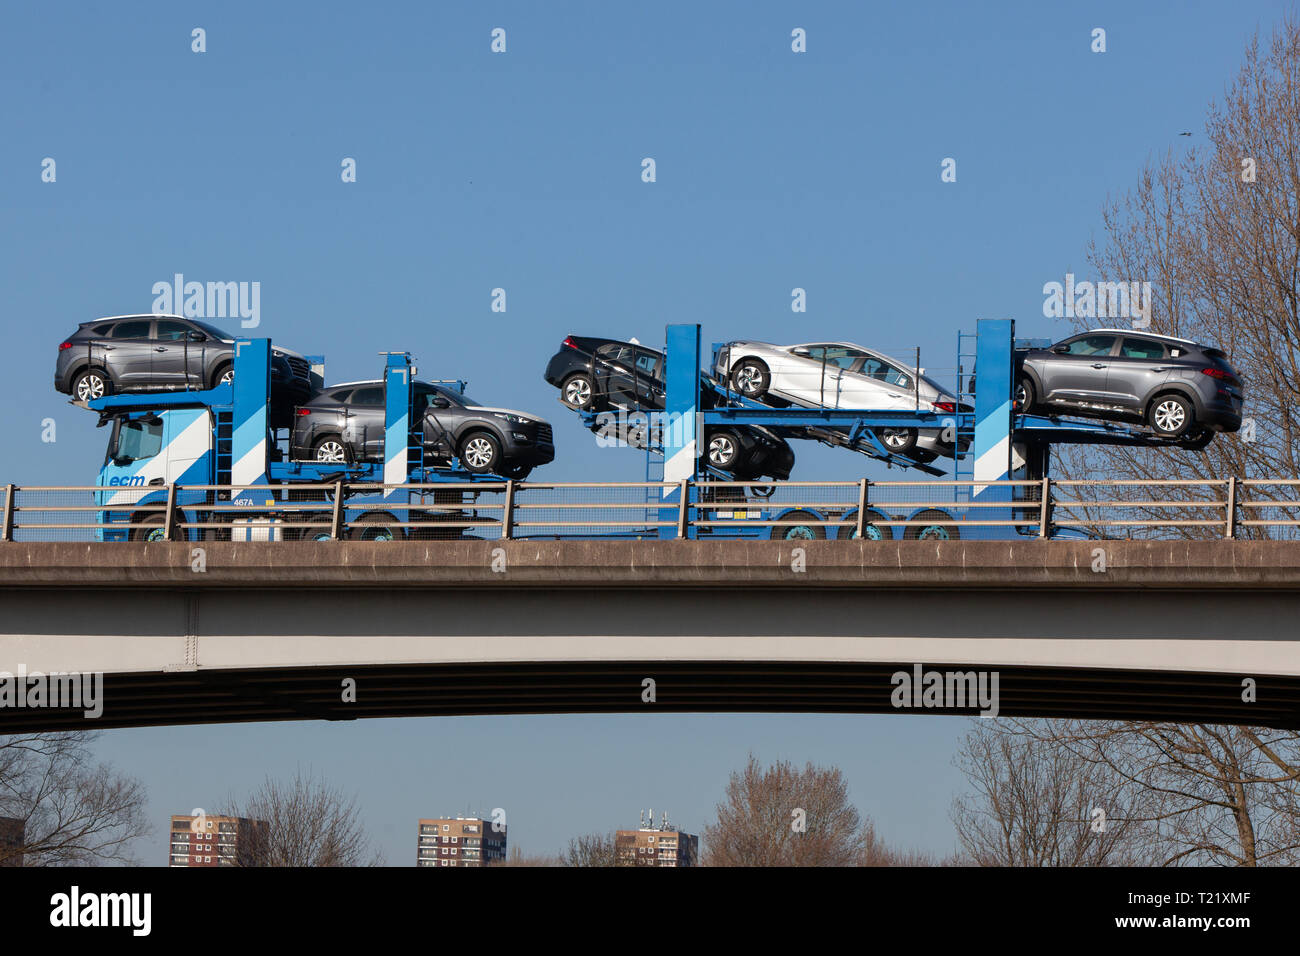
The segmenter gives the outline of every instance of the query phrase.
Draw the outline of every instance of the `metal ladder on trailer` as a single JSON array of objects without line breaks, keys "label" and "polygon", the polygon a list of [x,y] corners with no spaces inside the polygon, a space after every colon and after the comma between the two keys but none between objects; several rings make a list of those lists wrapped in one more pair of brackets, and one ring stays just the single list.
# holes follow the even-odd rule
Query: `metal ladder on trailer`
[{"label": "metal ladder on trailer", "polygon": [[[964,406],[975,407],[975,370],[977,333],[959,331],[956,368],[957,381],[954,391],[960,407]],[[969,416],[959,416],[957,434],[959,448],[964,442],[969,450],[964,454],[960,454],[954,459],[953,472],[954,479],[958,481],[972,481],[974,476],[974,427],[961,425]],[[958,500],[969,499],[969,486],[958,486]]]}]

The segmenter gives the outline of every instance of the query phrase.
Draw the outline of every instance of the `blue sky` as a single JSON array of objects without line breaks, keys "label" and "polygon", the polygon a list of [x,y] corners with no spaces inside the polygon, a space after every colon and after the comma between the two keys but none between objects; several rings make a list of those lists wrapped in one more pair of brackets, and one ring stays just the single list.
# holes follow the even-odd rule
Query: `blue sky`
[{"label": "blue sky", "polygon": [[[557,461],[536,474],[549,480],[640,478],[644,463],[634,450],[599,448],[540,378],[547,359],[570,331],[662,342],[665,322],[702,322],[704,340],[847,338],[903,355],[918,346],[928,369],[952,367],[957,333],[981,317],[1014,317],[1025,336],[1062,333],[1042,312],[1043,283],[1089,272],[1083,256],[1107,195],[1128,187],[1149,158],[1199,141],[1206,106],[1237,70],[1248,35],[1279,20],[1286,3],[451,3],[95,3],[7,4],[0,16],[0,247],[6,302],[0,374],[5,483],[90,484],[101,460],[106,435],[51,387],[56,344],[82,320],[152,308],[152,285],[182,272],[189,280],[261,283],[261,334],[305,353],[325,353],[330,381],[377,377],[381,350],[411,349],[426,377],[467,378],[477,399],[545,414],[556,423]],[[858,803],[890,841],[944,852],[954,840],[946,809],[961,782],[949,762],[966,721],[949,718],[701,715],[442,719],[112,731],[98,750],[149,785],[159,833],[145,853],[161,862],[165,815],[210,806],[274,773],[308,766],[355,790],[392,863],[409,864],[416,816],[506,806],[513,841],[531,853],[557,851],[571,834],[635,823],[639,807],[666,808],[681,825],[699,828],[745,753],[840,765]],[[796,479],[880,476],[866,461],[818,447],[800,448]],[[792,288],[807,290],[807,313],[790,312]],[[507,313],[490,312],[492,288],[506,289]],[[507,53],[489,52],[494,27],[506,29]],[[1092,28],[1106,29],[1106,53],[1090,52]],[[207,53],[191,52],[192,28],[206,29]],[[641,182],[642,158],[655,158],[658,182]],[[790,51],[793,28],[807,30],[807,53]],[[356,159],[357,182],[340,182],[343,158]],[[957,182],[939,181],[944,158],[957,160]],[[57,442],[40,441],[44,418],[57,422]],[[44,158],[56,160],[57,182],[41,182]]]}]

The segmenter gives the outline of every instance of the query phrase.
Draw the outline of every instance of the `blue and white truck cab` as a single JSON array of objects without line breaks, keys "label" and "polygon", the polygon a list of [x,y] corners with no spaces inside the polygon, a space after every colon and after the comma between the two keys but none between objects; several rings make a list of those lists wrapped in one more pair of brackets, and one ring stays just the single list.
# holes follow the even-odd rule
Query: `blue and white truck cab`
[{"label": "blue and white truck cab", "polygon": [[[327,520],[333,510],[332,489],[336,482],[382,483],[384,489],[347,505],[355,536],[373,540],[389,540],[406,535],[400,525],[411,520],[415,491],[404,486],[444,483],[501,482],[499,476],[472,475],[458,467],[458,462],[427,467],[410,431],[413,370],[409,353],[386,353],[385,459],[377,463],[329,463],[289,460],[287,435],[278,435],[269,416],[271,347],[268,338],[237,341],[233,381],[205,391],[113,395],[88,402],[88,407],[99,413],[101,426],[111,427],[105,458],[96,482],[96,503],[100,508],[98,540],[165,540],[169,526],[175,539],[273,540],[332,537],[332,531],[303,531],[281,525]],[[323,388],[323,359],[313,359],[313,386]],[[472,490],[451,494],[459,502],[472,503],[478,494]],[[302,501],[319,501],[319,509],[303,509]],[[296,507],[277,512],[278,504],[292,500]],[[447,504],[447,492],[436,495],[440,504]],[[234,486],[234,492],[209,486]]]}]

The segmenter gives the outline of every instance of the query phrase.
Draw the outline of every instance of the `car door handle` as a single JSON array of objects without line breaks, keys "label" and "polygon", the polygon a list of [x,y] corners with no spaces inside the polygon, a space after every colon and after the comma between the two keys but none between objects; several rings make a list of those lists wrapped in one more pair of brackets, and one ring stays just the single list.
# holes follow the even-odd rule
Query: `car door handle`
[{"label": "car door handle", "polygon": [[1153,372],[1164,372],[1170,370],[1166,367],[1155,367],[1150,370]]},{"label": "car door handle", "polygon": [[1094,363],[1091,367],[1095,369],[1102,369],[1107,367],[1107,365],[1099,363]]},{"label": "car door handle", "polygon": [[153,351],[160,352],[165,352],[169,350],[165,347],[156,347]]},{"label": "car door handle", "polygon": [[157,477],[147,482],[151,486],[161,486],[165,484],[165,479],[161,477]]}]

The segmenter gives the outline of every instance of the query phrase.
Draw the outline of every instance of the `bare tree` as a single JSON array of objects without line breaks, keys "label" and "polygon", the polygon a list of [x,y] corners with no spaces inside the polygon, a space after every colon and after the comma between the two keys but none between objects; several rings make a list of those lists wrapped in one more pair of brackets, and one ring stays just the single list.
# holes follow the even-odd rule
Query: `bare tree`
[{"label": "bare tree", "polygon": [[[1143,170],[1135,188],[1108,202],[1103,214],[1103,238],[1090,244],[1089,259],[1105,279],[1143,280],[1152,282],[1151,331],[1221,344],[1245,381],[1247,422],[1239,434],[1218,436],[1202,451],[1086,446],[1066,450],[1061,465],[1065,477],[1164,479],[1262,478],[1300,475],[1300,247],[1300,52],[1300,22],[1288,16],[1262,45],[1258,36],[1248,45],[1240,72],[1227,87],[1221,101],[1209,103],[1204,145],[1181,156],[1165,155]],[[1124,517],[1196,519],[1214,516],[1201,508],[1184,510],[1123,508]],[[1291,487],[1264,485],[1250,488],[1252,500],[1287,502],[1297,499]],[[1279,505],[1242,514],[1243,518],[1296,519],[1300,509]],[[1294,530],[1242,527],[1246,537],[1295,537]],[[1180,489],[1188,500],[1222,499],[1222,494],[1199,486]],[[1218,533],[1208,527],[1186,527],[1161,533],[1200,538]],[[1101,496],[1123,497],[1109,487]]]},{"label": "bare tree", "polygon": [[946,857],[940,857],[932,853],[915,850],[899,850],[889,846],[876,832],[873,824],[869,820],[864,822],[862,829],[864,846],[857,865],[864,867],[923,867],[963,865],[971,862],[960,855],[952,854]]},{"label": "bare tree", "polygon": [[1111,722],[1051,721],[1033,731],[1036,739],[1064,750],[1129,787],[1140,787],[1145,797],[1145,815],[1156,824],[1153,839],[1160,865],[1300,865],[1300,733],[1259,728],[1201,724],[1176,724],[1130,721]]},{"label": "bare tree", "polygon": [[801,771],[788,761],[779,761],[765,770],[751,753],[744,769],[731,774],[724,801],[717,806],[717,821],[703,829],[705,866],[850,866],[859,863],[867,845],[861,816],[849,800],[847,784],[838,768],[819,768],[810,763]]},{"label": "bare tree", "polygon": [[571,867],[606,867],[618,865],[615,837],[613,833],[594,833],[572,838],[562,858],[563,865]]},{"label": "bare tree", "polygon": [[221,812],[225,815],[265,822],[248,828],[247,865],[270,867],[334,867],[383,865],[382,853],[373,849],[355,800],[320,779],[305,775],[300,769],[291,780],[283,781],[269,777],[246,801]]},{"label": "bare tree", "polygon": [[117,774],[108,765],[95,763],[89,746],[97,735],[90,732],[59,732],[0,737],[0,816],[21,820],[25,832],[20,844],[9,849],[0,844],[0,865],[13,854],[22,853],[24,865],[92,865],[110,863],[138,863],[131,843],[152,830],[146,819],[146,793],[137,780]]},{"label": "bare tree", "polygon": [[1149,796],[1143,788],[1069,750],[1051,737],[1026,732],[1024,723],[978,719],[965,739],[955,762],[974,790],[955,799],[951,816],[969,861],[982,866],[1078,866],[1141,865],[1153,862],[1148,806]]},{"label": "bare tree", "polygon": [[507,860],[501,863],[494,864],[495,866],[518,867],[551,867],[566,865],[561,858],[543,855],[525,855],[520,847],[516,845],[510,848]]}]

